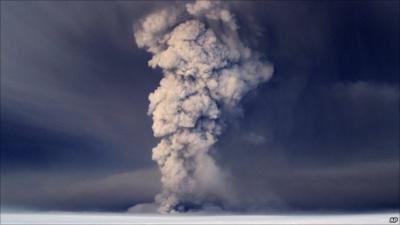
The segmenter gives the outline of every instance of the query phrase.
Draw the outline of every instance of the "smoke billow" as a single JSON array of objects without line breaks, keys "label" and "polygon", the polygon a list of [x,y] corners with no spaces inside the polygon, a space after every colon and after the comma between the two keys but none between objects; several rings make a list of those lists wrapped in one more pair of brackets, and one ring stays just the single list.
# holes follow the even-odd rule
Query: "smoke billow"
[{"label": "smoke billow", "polygon": [[162,177],[162,192],[156,196],[156,202],[159,206],[159,212],[177,212],[184,211],[190,208],[196,208],[215,200],[228,198],[227,188],[224,179],[224,174],[218,167],[209,153],[222,131],[223,121],[223,113],[234,110],[243,96],[259,84],[268,80],[272,76],[273,68],[269,63],[261,60],[259,54],[246,47],[239,35],[239,30],[233,14],[229,11],[226,4],[216,1],[199,1],[180,7],[166,8],[155,12],[144,18],[135,30],[136,44],[154,55],[148,65],[153,68],[160,67],[163,71],[164,76],[158,88],[149,96],[150,104],[148,113],[153,117],[153,130],[155,137],[161,138],[160,142],[153,150],[153,158],[157,163],[160,169]]}]

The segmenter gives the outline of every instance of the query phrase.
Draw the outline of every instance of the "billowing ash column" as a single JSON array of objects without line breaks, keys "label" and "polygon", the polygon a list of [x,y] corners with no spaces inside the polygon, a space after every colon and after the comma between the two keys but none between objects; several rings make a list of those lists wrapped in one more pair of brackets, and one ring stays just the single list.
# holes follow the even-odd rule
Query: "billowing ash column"
[{"label": "billowing ash column", "polygon": [[153,130],[155,136],[161,138],[160,142],[153,150],[153,158],[159,166],[162,176],[162,193],[156,196],[156,201],[159,205],[159,212],[177,212],[199,207],[211,199],[226,197],[223,174],[209,154],[209,150],[217,140],[222,131],[222,114],[235,108],[242,97],[249,91],[272,76],[273,68],[269,63],[260,60],[259,54],[246,47],[240,39],[238,33],[238,27],[233,16],[225,4],[215,1],[198,1],[181,8],[168,8],[157,11],[145,17],[135,31],[136,44],[154,55],[149,62],[149,66],[162,68],[164,76],[158,88],[149,96],[150,104],[148,113],[153,117]]}]

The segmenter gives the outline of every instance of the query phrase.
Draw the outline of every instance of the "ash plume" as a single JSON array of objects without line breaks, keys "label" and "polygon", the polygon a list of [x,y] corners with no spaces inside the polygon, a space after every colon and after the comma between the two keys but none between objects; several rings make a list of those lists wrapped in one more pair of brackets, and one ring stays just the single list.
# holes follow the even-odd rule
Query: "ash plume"
[{"label": "ash plume", "polygon": [[198,208],[210,201],[229,199],[228,189],[225,184],[225,174],[217,165],[209,153],[210,149],[216,142],[223,129],[224,114],[237,109],[239,102],[244,95],[261,83],[269,80],[273,72],[273,68],[271,64],[260,59],[260,54],[246,47],[239,35],[239,28],[233,15],[225,3],[217,1],[198,1],[177,7],[165,8],[157,11],[145,17],[135,29],[135,39],[138,47],[145,49],[153,55],[148,63],[151,68],[160,67],[164,75],[158,88],[149,95],[150,103],[148,113],[152,116],[154,136],[161,139],[160,143],[154,148],[152,157],[157,163],[161,172],[162,192],[156,196],[156,202],[159,206],[159,212],[180,212],[192,208]]}]

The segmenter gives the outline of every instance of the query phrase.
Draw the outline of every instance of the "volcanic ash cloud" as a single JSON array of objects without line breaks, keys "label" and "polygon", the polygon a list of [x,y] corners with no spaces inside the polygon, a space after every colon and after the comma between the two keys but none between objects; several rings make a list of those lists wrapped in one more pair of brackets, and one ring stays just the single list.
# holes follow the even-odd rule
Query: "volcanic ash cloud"
[{"label": "volcanic ash cloud", "polygon": [[156,202],[159,206],[159,212],[179,212],[184,211],[191,207],[195,208],[216,200],[222,200],[229,198],[224,180],[224,174],[218,167],[209,153],[210,148],[215,144],[222,131],[223,121],[223,114],[238,108],[238,103],[247,92],[253,89],[259,84],[270,79],[274,69],[268,62],[260,60],[260,55],[247,47],[239,37],[239,29],[233,15],[225,4],[217,1],[198,1],[179,7],[161,9],[149,15],[140,22],[135,30],[135,39],[138,46],[153,54],[152,58],[148,63],[151,68],[160,67],[163,72],[163,77],[158,88],[149,95],[150,104],[148,113],[152,116],[153,122],[152,128],[155,136],[161,139],[160,143],[154,148],[152,158],[158,163],[162,176],[162,192],[156,196]]}]

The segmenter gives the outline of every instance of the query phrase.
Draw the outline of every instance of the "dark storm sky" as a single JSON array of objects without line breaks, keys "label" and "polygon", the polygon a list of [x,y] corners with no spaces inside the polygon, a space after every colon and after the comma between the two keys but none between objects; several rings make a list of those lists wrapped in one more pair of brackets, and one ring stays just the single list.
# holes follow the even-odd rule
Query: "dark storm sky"
[{"label": "dark storm sky", "polygon": [[[261,1],[243,2],[229,2],[239,21],[241,33],[251,47],[264,54],[276,66],[273,79],[245,97],[242,103],[243,113],[231,118],[213,153],[221,167],[229,171],[243,208],[250,209],[325,211],[354,211],[400,209],[399,190],[399,1],[340,1],[336,2],[304,1]],[[168,2],[112,1],[1,1],[1,210],[95,210],[114,211],[123,210],[138,203],[151,202],[160,188],[159,175],[151,156],[151,150],[157,143],[151,132],[151,119],[147,116],[148,94],[156,88],[161,77],[161,72],[147,67],[150,55],[134,45],[132,25],[152,10],[165,6]]]}]

